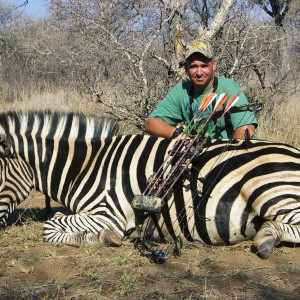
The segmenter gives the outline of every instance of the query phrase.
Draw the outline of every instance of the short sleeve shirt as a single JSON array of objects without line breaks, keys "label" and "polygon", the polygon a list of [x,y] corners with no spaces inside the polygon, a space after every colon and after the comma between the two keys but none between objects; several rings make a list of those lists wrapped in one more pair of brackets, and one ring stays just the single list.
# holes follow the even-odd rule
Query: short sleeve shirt
[{"label": "short sleeve shirt", "polygon": [[[189,124],[196,119],[195,115],[198,111],[199,106],[204,96],[212,91],[214,87],[212,86],[201,92],[195,91],[191,93],[193,82],[189,80],[177,84],[173,87],[151,113],[149,117],[157,117],[174,126],[181,122],[186,122]],[[240,92],[238,101],[234,105],[242,108],[237,112],[227,114],[222,118],[209,122],[207,130],[211,138],[231,138],[236,128],[246,125],[253,124],[257,127],[257,122],[254,113],[246,109],[248,101],[244,93],[240,91],[240,86],[233,80],[222,77],[217,77],[217,95],[216,100],[223,93],[227,93],[227,100],[220,110],[224,109],[227,102],[233,95],[236,95]],[[200,118],[206,118],[212,114],[214,103],[211,103],[205,111],[200,114],[197,114],[197,121]]]}]

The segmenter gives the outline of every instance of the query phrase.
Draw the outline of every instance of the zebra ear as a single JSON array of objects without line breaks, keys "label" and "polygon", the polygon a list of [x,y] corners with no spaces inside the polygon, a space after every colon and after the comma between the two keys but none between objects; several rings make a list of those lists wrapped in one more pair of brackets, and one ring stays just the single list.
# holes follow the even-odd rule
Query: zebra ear
[{"label": "zebra ear", "polygon": [[13,152],[11,151],[11,147],[12,145],[10,140],[8,136],[4,135],[0,135],[0,156],[11,157],[13,156]]}]

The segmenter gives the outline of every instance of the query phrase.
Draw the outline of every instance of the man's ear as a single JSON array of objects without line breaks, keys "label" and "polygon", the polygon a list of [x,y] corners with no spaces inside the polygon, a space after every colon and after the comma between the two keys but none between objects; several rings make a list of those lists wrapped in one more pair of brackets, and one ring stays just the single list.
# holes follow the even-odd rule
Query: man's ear
[{"label": "man's ear", "polygon": [[217,62],[214,58],[212,61],[213,67],[213,71],[216,71],[217,67]]}]

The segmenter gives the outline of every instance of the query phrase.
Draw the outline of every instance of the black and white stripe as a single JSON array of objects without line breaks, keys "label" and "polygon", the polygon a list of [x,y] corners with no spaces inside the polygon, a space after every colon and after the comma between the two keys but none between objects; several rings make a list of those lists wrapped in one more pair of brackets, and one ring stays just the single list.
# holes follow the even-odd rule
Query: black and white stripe
[{"label": "black and white stripe", "polygon": [[[74,211],[74,216],[56,216],[44,224],[44,237],[46,241],[73,244],[89,242],[119,241],[135,229],[135,216],[130,204],[135,195],[142,194],[147,185],[147,180],[160,166],[174,145],[174,140],[138,135],[117,136],[102,138],[101,133],[89,134],[90,130],[95,133],[96,119],[84,122],[83,126],[78,126],[79,120],[54,114],[44,114],[44,124],[38,121],[41,117],[33,113],[29,117],[17,116],[22,122],[13,126],[14,121],[10,121],[9,130],[4,126],[0,127],[0,134],[12,141],[12,154],[19,161],[25,161],[33,175],[32,186]],[[268,257],[274,244],[282,240],[300,244],[300,150],[284,144],[262,141],[224,141],[216,140],[205,146],[197,161],[191,167],[191,178],[178,182],[175,186],[160,214],[154,215],[150,222],[146,222],[145,230],[150,231],[154,238],[162,234],[166,237],[182,236],[189,240],[215,245],[233,244],[255,237],[254,242],[262,257]],[[17,203],[23,200],[17,193],[12,200]],[[11,157],[3,158],[8,166],[11,162]],[[2,170],[5,163],[1,163]]]}]

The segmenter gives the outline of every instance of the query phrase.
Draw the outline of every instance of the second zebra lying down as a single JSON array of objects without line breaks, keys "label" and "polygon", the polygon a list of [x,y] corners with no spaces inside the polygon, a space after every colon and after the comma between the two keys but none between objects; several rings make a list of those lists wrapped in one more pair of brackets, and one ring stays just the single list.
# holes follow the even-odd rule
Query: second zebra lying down
[{"label": "second zebra lying down", "polygon": [[[25,199],[33,188],[41,192],[70,209],[74,215],[58,215],[44,223],[44,241],[72,244],[103,242],[109,245],[120,245],[122,240],[129,236],[136,236],[135,225],[135,213],[131,206],[131,202],[135,195],[143,194],[149,178],[159,168],[174,145],[175,140],[139,135],[112,136],[115,130],[108,131],[104,138],[94,124],[116,125],[93,117],[87,118],[72,114],[55,114],[40,112],[0,114],[1,153],[0,160],[0,222],[5,225],[8,217],[16,206]],[[237,141],[215,140],[205,146],[197,161],[191,166],[190,177],[179,181],[168,196],[161,212],[150,216],[151,220],[144,229],[155,239],[182,237],[188,240],[214,245],[229,245],[252,239],[259,255],[264,258],[269,257],[274,245],[284,242],[300,243],[300,151],[288,145],[264,141]]]}]

